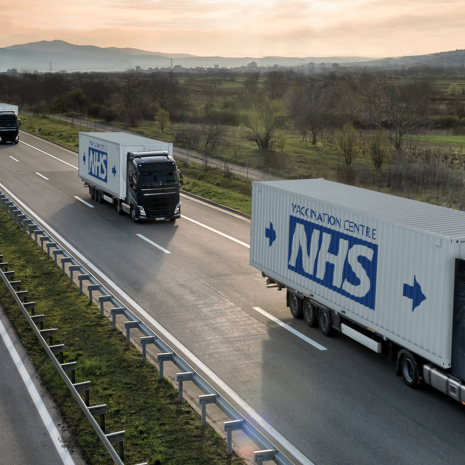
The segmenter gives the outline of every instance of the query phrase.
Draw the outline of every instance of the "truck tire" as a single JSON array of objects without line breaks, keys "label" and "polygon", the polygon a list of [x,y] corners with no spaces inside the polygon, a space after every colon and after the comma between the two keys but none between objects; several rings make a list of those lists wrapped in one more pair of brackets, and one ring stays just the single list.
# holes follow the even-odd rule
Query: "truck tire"
[{"label": "truck tire", "polygon": [[323,335],[328,337],[332,335],[331,315],[329,310],[325,309],[319,309],[318,314],[318,322],[320,330]]},{"label": "truck tire", "polygon": [[403,351],[405,352],[401,355],[400,368],[400,372],[403,378],[405,384],[409,387],[414,389],[418,388],[419,384],[419,370],[417,362],[415,356],[408,351]]},{"label": "truck tire", "polygon": [[138,216],[136,216],[136,212],[134,208],[135,207],[131,207],[130,216],[133,222],[137,223],[139,220]]},{"label": "truck tire", "polygon": [[317,316],[318,312],[317,308],[313,305],[312,304],[309,299],[305,298],[302,305],[303,309],[303,316],[304,320],[308,326],[312,327],[316,327],[318,323],[318,319]]},{"label": "truck tire", "polygon": [[297,295],[290,293],[289,298],[289,305],[292,316],[297,319],[301,319],[303,315],[302,308],[302,302],[300,298]]},{"label": "truck tire", "polygon": [[103,192],[99,189],[98,188],[96,195],[97,198],[96,199],[99,204],[100,204],[104,203],[103,194]]},{"label": "truck tire", "polygon": [[118,199],[116,199],[115,203],[115,207],[117,214],[122,215],[123,213],[121,206],[121,201]]},{"label": "truck tire", "polygon": [[91,199],[94,200],[95,200],[95,187],[91,187],[89,188]]}]

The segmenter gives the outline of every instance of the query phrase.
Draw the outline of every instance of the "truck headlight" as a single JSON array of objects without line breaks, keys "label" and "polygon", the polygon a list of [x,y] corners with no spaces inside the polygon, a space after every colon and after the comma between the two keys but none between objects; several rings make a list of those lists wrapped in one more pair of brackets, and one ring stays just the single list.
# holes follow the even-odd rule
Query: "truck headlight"
[{"label": "truck headlight", "polygon": [[175,216],[177,214],[179,214],[180,210],[181,203],[178,203],[175,208],[174,212]]},{"label": "truck headlight", "polygon": [[140,206],[138,206],[139,210],[140,217],[141,216],[146,216],[146,213],[144,207]]}]

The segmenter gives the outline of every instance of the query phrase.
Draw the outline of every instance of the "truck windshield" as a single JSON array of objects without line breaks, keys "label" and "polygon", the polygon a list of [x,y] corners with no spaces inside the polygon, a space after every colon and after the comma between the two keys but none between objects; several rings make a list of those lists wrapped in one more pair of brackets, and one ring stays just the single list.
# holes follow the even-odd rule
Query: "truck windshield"
[{"label": "truck windshield", "polygon": [[176,170],[172,171],[166,172],[144,172],[140,173],[139,179],[140,187],[143,188],[167,185],[178,184],[178,175]]},{"label": "truck windshield", "polygon": [[0,115],[0,126],[5,127],[16,127],[17,125],[17,117],[13,115]]}]

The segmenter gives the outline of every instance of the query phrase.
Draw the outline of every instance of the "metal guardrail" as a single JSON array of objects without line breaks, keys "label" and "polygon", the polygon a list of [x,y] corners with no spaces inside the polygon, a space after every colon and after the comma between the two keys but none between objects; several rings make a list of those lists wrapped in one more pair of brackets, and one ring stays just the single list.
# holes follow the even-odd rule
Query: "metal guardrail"
[{"label": "metal guardrail", "polygon": [[[230,404],[224,398],[166,343],[128,309],[102,285],[45,230],[17,206],[4,192],[0,191],[0,202],[3,209],[17,225],[47,252],[47,256],[54,259],[55,265],[60,266],[64,275],[67,268],[72,283],[76,272],[80,293],[83,293],[84,282],[88,281],[87,290],[91,304],[96,291],[101,294],[97,299],[100,309],[100,313],[104,315],[104,306],[109,303],[113,306],[110,310],[113,327],[116,328],[116,315],[122,315],[128,320],[124,324],[127,342],[131,344],[130,329],[138,329],[144,336],[140,338],[143,360],[146,360],[146,349],[148,344],[154,344],[160,352],[157,356],[159,367],[159,377],[163,380],[164,362],[171,361],[180,371],[175,378],[178,384],[178,400],[183,401],[183,383],[190,381],[204,393],[198,399],[201,410],[201,421],[203,426],[206,422],[206,406],[215,403],[230,420],[223,423],[226,434],[228,454],[232,454],[232,432],[240,430],[261,449],[254,452],[254,457],[257,464],[272,460],[279,465],[294,465],[292,461],[287,457],[266,437]],[[76,384],[66,375],[66,371],[74,372],[76,363],[60,364],[55,355],[62,350],[46,344],[45,337],[53,338],[53,330],[37,330],[36,322],[43,324],[43,315],[34,315],[35,302],[23,302],[8,278],[14,277],[14,271],[7,275],[3,270],[8,264],[0,263],[2,278],[31,325],[39,339],[86,416],[115,463],[123,465],[122,459],[111,444],[116,442],[120,443],[120,453],[123,454],[124,431],[106,435],[93,416],[99,414],[103,420],[106,406],[87,406],[78,393],[83,390],[88,391],[90,384],[85,386],[81,383]],[[27,311],[32,311],[32,317]]]}]

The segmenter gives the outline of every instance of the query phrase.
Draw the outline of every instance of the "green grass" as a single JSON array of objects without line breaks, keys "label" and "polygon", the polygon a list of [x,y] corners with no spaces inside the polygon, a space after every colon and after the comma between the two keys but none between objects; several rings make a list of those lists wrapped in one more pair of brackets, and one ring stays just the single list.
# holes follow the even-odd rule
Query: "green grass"
[{"label": "green grass", "polygon": [[465,136],[430,136],[424,135],[426,136],[412,136],[405,139],[405,145],[408,145],[408,141],[410,138],[412,142],[417,141],[434,145],[442,145],[447,146],[460,147],[465,146]]},{"label": "green grass", "polygon": [[[167,380],[159,381],[156,366],[142,362],[140,352],[133,346],[128,346],[122,333],[118,330],[113,330],[109,321],[100,315],[98,307],[89,304],[86,296],[80,295],[77,287],[69,281],[39,247],[12,222],[4,211],[0,209],[0,252],[10,264],[9,269],[15,271],[15,279],[22,280],[22,289],[29,290],[29,300],[36,302],[36,314],[44,314],[46,318],[45,328],[53,327],[58,328],[53,344],[65,344],[65,362],[77,361],[76,382],[91,380],[92,386],[90,393],[91,405],[105,403],[109,406],[106,418],[106,433],[126,430],[125,451],[125,464],[138,463],[146,461],[150,464],[196,465],[200,464],[237,465],[244,462],[235,455],[227,457],[225,441],[209,426],[201,428],[199,415],[184,401],[180,404],[177,399],[177,392]],[[108,464],[112,463],[92,428],[46,354],[5,285],[0,280],[0,300],[25,345],[42,380],[58,404],[62,414],[72,430],[88,464]]]}]

